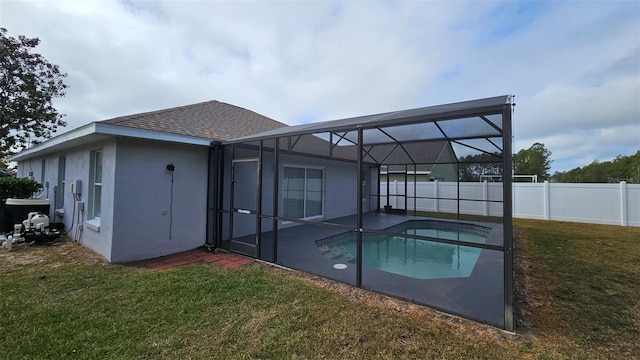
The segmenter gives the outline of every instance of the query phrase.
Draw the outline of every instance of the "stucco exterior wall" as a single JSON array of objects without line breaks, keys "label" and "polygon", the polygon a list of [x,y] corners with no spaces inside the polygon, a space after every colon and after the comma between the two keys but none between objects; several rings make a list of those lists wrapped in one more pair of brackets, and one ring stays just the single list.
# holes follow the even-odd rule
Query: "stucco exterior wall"
[{"label": "stucco exterior wall", "polygon": [[[279,161],[279,206],[278,213],[282,216],[282,194],[283,168],[287,166],[320,168],[324,170],[324,217],[318,221],[326,220],[356,214],[357,180],[357,167],[355,163],[297,156],[282,154]],[[262,211],[263,215],[272,215],[273,197],[273,154],[265,151],[262,170],[263,174]],[[255,217],[236,213],[234,217],[234,229],[233,234],[234,238],[255,234]],[[224,192],[224,210],[230,210],[231,152],[227,147],[225,153]],[[236,186],[236,203],[249,203],[247,196],[255,196],[255,192],[241,189]],[[229,240],[229,216],[225,215],[222,222],[223,230],[222,240]],[[272,231],[272,221],[262,220],[262,231]],[[257,156],[257,153],[253,154],[248,152],[244,154],[237,152],[236,158]],[[287,223],[279,222],[279,229],[299,225],[295,223]],[[364,211],[371,210],[368,201],[364,207]],[[369,175],[369,189],[371,184]]]},{"label": "stucco exterior wall", "polygon": [[[204,244],[206,235],[206,205],[208,165],[208,152],[206,147],[191,146],[123,138],[112,139],[35,158],[18,163],[18,177],[32,177],[37,181],[49,181],[49,186],[36,197],[51,198],[50,221],[63,222],[70,238],[97,252],[111,262],[125,262],[156,257],[194,248]],[[103,162],[101,213],[99,224],[91,220],[90,181],[91,151],[102,150]],[[60,156],[65,156],[65,185],[57,184]],[[75,184],[77,179],[82,181],[81,194],[75,198],[70,191],[70,184]],[[175,164],[173,191],[173,204],[171,204],[171,173],[165,168],[168,163]],[[63,192],[64,206],[56,202],[56,194],[59,190]],[[55,207],[63,208],[63,216],[56,215]],[[45,161],[45,172],[42,174],[42,160]]]},{"label": "stucco exterior wall", "polygon": [[[82,179],[82,193],[81,198],[84,202],[83,223],[84,225],[80,242],[84,245],[103,255],[110,261],[112,261],[112,240],[114,227],[113,208],[114,188],[116,168],[116,143],[114,138],[107,141],[94,144],[76,156],[67,157],[67,167],[68,181],[74,181],[78,178]],[[89,209],[91,206],[90,191],[91,152],[96,150],[102,150],[102,180],[101,211],[99,227],[93,227],[88,224],[92,217]],[[65,215],[67,206],[65,201]]]},{"label": "stucco exterior wall", "polygon": [[[89,145],[74,148],[19,162],[17,173],[19,177],[28,177],[31,172],[34,180],[39,181],[44,180],[49,182],[48,196],[51,201],[51,210],[49,216],[52,222],[64,222],[68,237],[88,247],[107,259],[111,262],[111,244],[113,224],[113,218],[112,203],[114,191],[114,182],[116,151],[115,138]],[[86,225],[89,215],[90,198],[89,185],[91,151],[102,149],[103,155],[103,170],[101,216],[99,231]],[[66,185],[58,184],[59,158],[65,156],[65,173]],[[75,184],[78,179],[82,182],[80,194],[74,197],[70,190],[70,183]],[[64,198],[64,206],[55,202],[55,194],[55,193],[62,190]],[[55,214],[55,207],[64,209],[62,217]],[[47,198],[47,187],[38,197]],[[45,171],[43,176],[42,169],[42,159],[45,159]]]},{"label": "stucco exterior wall", "polygon": [[[204,244],[206,239],[206,213],[207,199],[208,147],[183,145],[161,142],[119,138],[117,142],[117,168],[115,182],[113,248],[111,262],[125,262],[156,257],[195,248]],[[165,166],[171,163],[176,166],[173,174]],[[171,185],[173,175],[173,190]]]},{"label": "stucco exterior wall", "polygon": [[[31,176],[33,179],[43,185],[43,190],[39,193],[34,195],[35,198],[50,199],[51,210],[48,216],[53,220],[54,209],[56,205],[55,203],[56,193],[59,191],[63,191],[62,186],[58,186],[57,182],[58,178],[58,161],[59,157],[55,155],[47,155],[49,156],[40,157],[21,162],[18,163],[17,176],[21,178],[27,178]],[[43,159],[45,163],[45,171],[43,176],[42,169],[42,163]]]}]

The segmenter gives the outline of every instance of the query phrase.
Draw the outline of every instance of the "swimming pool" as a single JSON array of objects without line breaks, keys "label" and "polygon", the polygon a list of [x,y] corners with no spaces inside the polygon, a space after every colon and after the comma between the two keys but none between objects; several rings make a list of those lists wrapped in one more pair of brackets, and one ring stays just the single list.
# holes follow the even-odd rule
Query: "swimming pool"
[{"label": "swimming pool", "polygon": [[[362,260],[363,266],[387,272],[419,279],[433,279],[469,277],[474,268],[482,249],[466,246],[442,243],[431,241],[408,238],[401,235],[394,236],[365,233],[363,237]],[[472,224],[457,223],[433,220],[411,220],[385,230],[404,234],[425,236],[438,239],[454,240],[475,243],[486,243],[488,228]],[[347,233],[316,241],[316,245],[323,256],[330,258],[338,264],[343,263],[355,264],[357,249],[357,236],[353,233]]]}]

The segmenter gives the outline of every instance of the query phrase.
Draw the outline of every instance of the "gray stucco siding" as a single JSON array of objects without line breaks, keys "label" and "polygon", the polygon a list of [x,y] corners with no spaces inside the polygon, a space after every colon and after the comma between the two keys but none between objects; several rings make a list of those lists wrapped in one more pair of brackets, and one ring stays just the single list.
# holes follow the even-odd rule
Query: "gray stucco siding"
[{"label": "gray stucco siding", "polygon": [[[194,146],[124,138],[119,138],[117,142],[117,161],[114,204],[114,226],[112,262],[126,262],[162,256],[195,248],[204,244],[206,239],[206,220],[208,163],[208,147]],[[175,172],[168,171],[166,166],[171,163],[175,165]]]},{"label": "gray stucco siding", "polygon": [[[355,163],[282,154],[279,160],[279,200],[278,215],[283,216],[282,189],[284,167],[305,167],[323,169],[323,216],[314,220],[321,221],[356,214],[357,182],[356,178],[357,172],[357,167]],[[264,152],[262,167],[262,215],[273,215],[273,153]],[[251,216],[234,213],[234,238],[252,234],[255,234],[255,216]],[[224,210],[230,210],[231,154],[227,149],[225,160],[225,173],[223,194],[224,198]],[[255,192],[240,188],[236,185],[235,208],[240,203],[251,203],[247,196],[255,196]],[[222,224],[223,228],[223,240],[229,239],[228,216],[224,216]],[[262,220],[262,231],[272,231],[272,222],[268,220]],[[284,228],[298,225],[297,223],[285,222],[280,222],[278,226]],[[365,204],[364,211],[368,211],[368,204]]]},{"label": "gray stucco siding", "polygon": [[[36,157],[18,163],[18,176],[27,178],[32,171],[34,180],[38,181],[42,180],[41,163],[45,159],[45,168],[44,179],[49,181],[49,197],[51,204],[50,219],[54,222],[63,222],[69,237],[93,250],[110,261],[111,257],[112,219],[112,206],[116,148],[115,140],[112,139],[84,146],[49,154],[43,157]],[[95,150],[102,150],[103,158],[102,200],[100,226],[100,231],[94,230],[87,226],[87,222],[90,212],[88,211],[90,204],[90,164],[91,152]],[[55,215],[55,208],[62,208],[55,201],[54,185],[57,191],[62,191],[64,198],[64,214],[62,218]],[[65,185],[58,184],[58,168],[60,156],[65,156]],[[70,183],[75,184],[77,179],[83,183],[79,194],[75,199],[70,190]],[[38,197],[46,197],[47,188]],[[84,210],[80,210],[80,203]]]},{"label": "gray stucco siding", "polygon": [[[93,144],[75,156],[68,156],[66,162],[66,166],[72,165],[72,169],[67,169],[67,174],[71,174],[67,181],[74,181],[81,178],[83,191],[81,197],[84,203],[84,217],[81,243],[101,254],[111,261],[113,256],[112,239],[114,226],[113,221],[113,207],[114,189],[116,165],[116,143],[114,138],[110,140]],[[99,228],[89,226],[87,222],[92,220],[90,208],[92,206],[90,177],[91,167],[91,153],[97,150],[102,150],[102,174],[101,197],[101,211],[99,223]],[[65,213],[68,206],[65,201]]]},{"label": "gray stucco siding", "polygon": [[[57,191],[63,191],[64,189],[57,188],[58,172],[58,156],[54,155],[48,155],[43,157],[33,158],[26,161],[18,162],[17,176],[21,178],[28,178],[30,174],[34,180],[42,184],[43,188],[41,192],[33,195],[36,198],[49,199],[51,204],[51,211],[48,215],[52,220],[53,218],[55,203],[55,196]],[[42,169],[42,161],[45,160],[45,171],[43,176]],[[47,181],[49,186],[46,186]]]}]

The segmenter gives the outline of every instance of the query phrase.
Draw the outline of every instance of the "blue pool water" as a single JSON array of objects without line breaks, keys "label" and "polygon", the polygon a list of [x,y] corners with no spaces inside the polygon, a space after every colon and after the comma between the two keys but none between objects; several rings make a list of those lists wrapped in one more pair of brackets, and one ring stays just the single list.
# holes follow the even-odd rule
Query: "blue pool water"
[{"label": "blue pool water", "polygon": [[[473,270],[482,249],[466,246],[441,243],[430,241],[407,238],[400,235],[396,236],[365,234],[363,238],[363,266],[418,279],[431,279],[468,277]],[[486,243],[486,233],[477,230],[451,227],[451,223],[442,224],[434,221],[426,224],[422,222],[417,224],[404,224],[387,230],[407,234],[426,236],[434,238],[479,243]],[[318,248],[323,255],[332,259],[337,263],[348,263],[355,264],[356,245],[357,239],[355,235],[347,234],[318,242]]]}]

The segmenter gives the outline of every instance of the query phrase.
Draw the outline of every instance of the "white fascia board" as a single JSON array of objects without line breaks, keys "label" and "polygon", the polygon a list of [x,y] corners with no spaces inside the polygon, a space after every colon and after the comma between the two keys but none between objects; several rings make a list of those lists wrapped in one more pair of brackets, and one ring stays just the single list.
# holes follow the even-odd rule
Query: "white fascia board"
[{"label": "white fascia board", "polygon": [[42,143],[32,147],[8,158],[7,161],[20,161],[53,151],[57,148],[64,147],[64,143],[69,143],[73,141],[82,141],[85,137],[84,141],[91,141],[91,136],[100,136],[104,137],[115,136],[120,136],[170,142],[187,144],[191,145],[210,146],[212,140],[210,139],[169,133],[157,131],[140,129],[107,124],[97,123],[95,122],[56,136]]},{"label": "white fascia board", "polygon": [[175,134],[151,130],[141,129],[101,123],[96,123],[96,133],[98,134],[129,137],[153,140],[187,144],[192,145],[209,146],[213,140],[206,138]]},{"label": "white fascia board", "polygon": [[40,144],[34,146],[8,158],[7,161],[18,161],[32,157],[37,154],[60,145],[66,142],[70,141],[94,134],[95,134],[95,123],[91,123],[56,136]]}]

